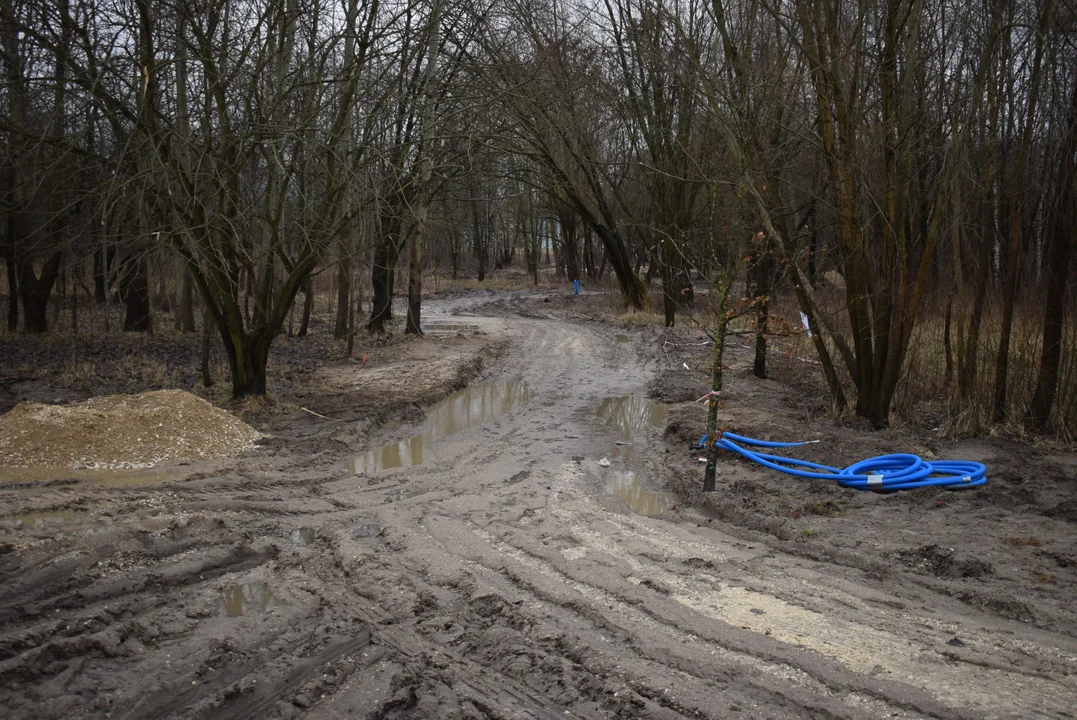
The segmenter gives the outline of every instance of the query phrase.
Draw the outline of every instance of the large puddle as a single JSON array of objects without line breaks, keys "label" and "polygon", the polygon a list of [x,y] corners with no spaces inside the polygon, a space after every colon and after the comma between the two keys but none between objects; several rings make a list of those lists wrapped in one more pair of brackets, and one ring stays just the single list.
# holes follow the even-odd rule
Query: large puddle
[{"label": "large puddle", "polygon": [[381,470],[422,465],[430,459],[433,444],[439,440],[510,411],[518,404],[531,399],[525,384],[508,381],[488,381],[470,386],[451,395],[427,410],[427,418],[424,431],[409,438],[368,451],[356,457],[354,461],[354,474],[371,474]]},{"label": "large puddle", "polygon": [[667,407],[639,396],[607,397],[595,411],[606,427],[616,430],[617,442],[606,456],[611,463],[610,467],[598,467],[598,473],[608,491],[619,498],[635,512],[644,515],[660,515],[668,511],[676,502],[676,496],[649,488],[651,480],[648,473],[643,470],[648,428],[661,427],[666,417]]}]

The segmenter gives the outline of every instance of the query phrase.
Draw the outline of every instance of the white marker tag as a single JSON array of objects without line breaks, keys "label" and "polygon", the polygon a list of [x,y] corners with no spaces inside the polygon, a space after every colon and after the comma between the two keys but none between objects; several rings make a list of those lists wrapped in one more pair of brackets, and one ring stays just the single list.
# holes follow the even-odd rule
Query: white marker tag
[{"label": "white marker tag", "polygon": [[883,476],[880,474],[872,474],[868,475],[867,484],[870,485],[883,485]]},{"label": "white marker tag", "polygon": [[962,482],[968,483],[972,481],[972,480],[971,476],[965,476],[961,477]]}]

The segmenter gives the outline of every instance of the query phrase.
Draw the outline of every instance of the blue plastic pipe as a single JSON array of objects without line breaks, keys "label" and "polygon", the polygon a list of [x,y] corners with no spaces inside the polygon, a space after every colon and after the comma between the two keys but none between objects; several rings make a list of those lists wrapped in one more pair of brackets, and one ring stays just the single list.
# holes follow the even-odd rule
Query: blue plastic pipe
[{"label": "blue plastic pipe", "polygon": [[[845,468],[837,468],[802,460],[759,452],[744,446],[767,448],[779,448],[799,446],[819,441],[783,442],[764,441],[726,432],[717,439],[716,446],[738,454],[765,467],[798,477],[836,481],[843,486],[860,490],[883,491],[907,490],[922,487],[942,487],[948,489],[963,489],[986,485],[986,467],[978,462],[958,460],[926,461],[914,454],[887,454],[860,461]],[[706,446],[707,435],[700,442],[701,448]]]}]

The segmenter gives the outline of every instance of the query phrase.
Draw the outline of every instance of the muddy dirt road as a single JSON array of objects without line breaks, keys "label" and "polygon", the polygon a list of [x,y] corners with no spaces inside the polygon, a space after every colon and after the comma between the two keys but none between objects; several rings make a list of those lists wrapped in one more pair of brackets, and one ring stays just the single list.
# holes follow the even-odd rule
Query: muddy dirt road
[{"label": "muddy dirt road", "polygon": [[687,508],[658,488],[669,451],[660,438],[664,409],[645,399],[658,362],[633,339],[610,327],[545,319],[539,297],[477,294],[431,301],[431,322],[466,326],[511,343],[493,373],[429,411],[424,423],[386,426],[362,447],[305,455],[290,445],[207,467],[178,468],[155,484],[117,486],[77,483],[3,491],[4,516],[26,516],[1,526],[0,585],[0,716],[23,718],[709,717],[714,718],[1067,718],[1077,712],[1077,642],[1071,634],[987,614],[924,586],[910,588],[857,567],[791,554]]}]

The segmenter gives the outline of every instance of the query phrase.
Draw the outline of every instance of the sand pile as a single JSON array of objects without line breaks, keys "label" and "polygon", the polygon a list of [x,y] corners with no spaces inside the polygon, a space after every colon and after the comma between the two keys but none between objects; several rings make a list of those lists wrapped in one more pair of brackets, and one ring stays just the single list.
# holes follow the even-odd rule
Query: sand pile
[{"label": "sand pile", "polygon": [[190,393],[176,389],[137,394],[94,397],[82,403],[65,406],[21,403],[0,418],[0,465],[25,467],[36,466],[76,469],[133,469],[150,467],[167,461],[209,459],[231,456],[251,447],[260,434],[241,420]]}]

